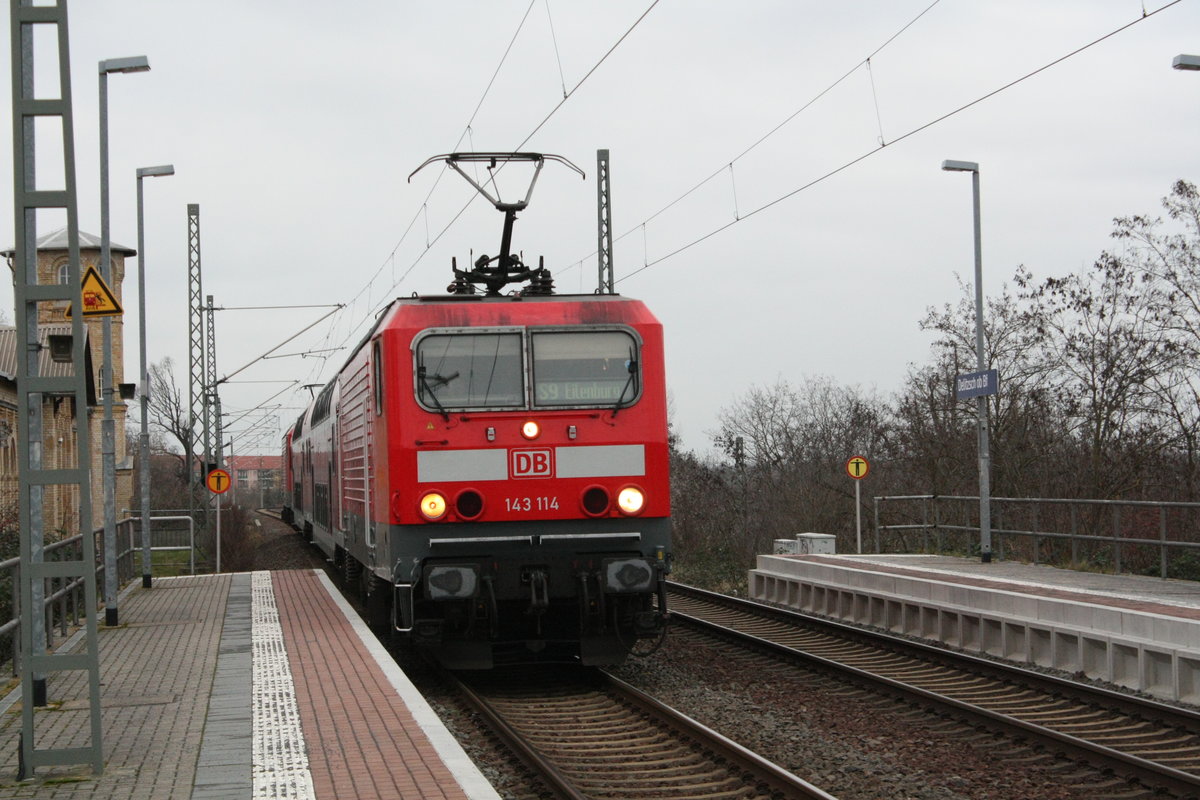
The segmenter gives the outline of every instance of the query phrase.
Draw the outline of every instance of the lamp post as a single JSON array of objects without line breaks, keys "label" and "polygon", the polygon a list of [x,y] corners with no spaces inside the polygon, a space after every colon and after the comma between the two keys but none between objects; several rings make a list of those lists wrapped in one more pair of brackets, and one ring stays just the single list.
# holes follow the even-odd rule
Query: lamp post
[{"label": "lamp post", "polygon": [[[106,625],[115,627],[118,623],[117,592],[115,486],[115,432],[113,416],[112,317],[105,316],[103,321],[102,332],[103,365],[101,372],[101,386],[104,408],[101,430],[102,438],[102,471],[104,506],[105,589]],[[146,72],[151,68],[145,55],[103,60],[99,62],[100,179],[101,185],[101,276],[111,288],[112,282],[110,247],[109,214],[107,92],[107,80],[109,73]]]},{"label": "lamp post", "polygon": [[1179,54],[1173,60],[1172,65],[1174,69],[1186,71],[1195,71],[1200,70],[1200,56],[1195,55]]},{"label": "lamp post", "polygon": [[137,194],[138,278],[139,308],[140,398],[141,411],[139,445],[141,512],[140,522],[142,554],[142,588],[151,588],[151,549],[150,486],[150,454],[148,424],[148,406],[150,394],[147,354],[147,338],[145,292],[145,260],[143,206],[143,178],[175,175],[173,165],[137,168],[136,173]]},{"label": "lamp post", "polygon": [[[942,162],[942,170],[949,171],[970,172],[972,176],[973,198],[975,269],[974,285],[975,297],[976,368],[980,373],[986,369],[984,343],[980,203],[980,176],[978,163],[962,161],[947,160]],[[982,563],[989,563],[992,557],[990,507],[990,468],[989,437],[987,415],[987,394],[976,397],[977,405],[980,514],[980,546]]]}]

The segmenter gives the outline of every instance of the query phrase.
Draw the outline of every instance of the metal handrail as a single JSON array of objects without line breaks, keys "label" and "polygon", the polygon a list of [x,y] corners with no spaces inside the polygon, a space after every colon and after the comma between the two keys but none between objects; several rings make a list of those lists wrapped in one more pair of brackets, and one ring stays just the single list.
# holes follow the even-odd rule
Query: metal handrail
[{"label": "metal handrail", "polygon": [[[1147,546],[1159,549],[1159,577],[1167,578],[1170,551],[1200,552],[1200,541],[1168,538],[1168,510],[1200,512],[1200,502],[1047,498],[992,497],[991,501],[997,519],[990,529],[998,547],[999,557],[1003,559],[1005,536],[1012,539],[1027,538],[1032,542],[1031,553],[1034,564],[1039,562],[1041,539],[1070,541],[1072,563],[1079,563],[1079,547],[1081,543],[1103,543],[1111,546],[1113,570],[1123,572],[1123,549],[1130,546]],[[922,548],[930,550],[929,536],[935,536],[935,550],[944,550],[943,533],[967,533],[980,531],[979,525],[951,523],[944,520],[945,504],[962,504],[959,514],[969,516],[980,500],[977,496],[927,494],[923,495],[879,496],[874,498],[876,552],[883,552],[883,533],[917,531],[922,534]],[[1112,510],[1111,533],[1102,534],[1079,531],[1078,510],[1108,508]],[[1122,516],[1122,509],[1142,511],[1152,509],[1158,510],[1158,538],[1146,538],[1130,528],[1128,515]],[[1070,515],[1070,531],[1041,527],[1038,509],[1045,506],[1066,507]],[[912,521],[894,524],[880,524],[881,505],[911,503],[921,503],[919,516],[910,509],[908,516]],[[1032,530],[999,525],[999,518],[1011,512],[1012,505],[1032,509],[1033,521]],[[1145,528],[1145,520],[1140,520],[1138,528]],[[1093,527],[1102,523],[1095,519]]]},{"label": "metal handrail", "polygon": [[[78,626],[85,606],[84,595],[85,581],[82,576],[46,578],[44,609],[47,646],[52,646],[56,621],[59,635],[64,638],[70,635],[70,628]],[[11,655],[12,673],[15,678],[20,674],[18,645],[21,623],[20,598],[20,557],[0,561],[0,585],[8,579],[11,595],[9,618],[0,624],[0,662]],[[140,552],[135,533],[140,521],[137,517],[125,517],[118,522],[116,527],[118,585],[123,586],[141,573],[135,559]],[[77,560],[82,558],[83,533],[45,545],[43,549],[45,560]],[[195,526],[191,517],[183,516],[152,516],[151,520],[169,522],[188,521],[189,544],[151,546],[153,552],[190,550],[190,573],[195,575]],[[96,542],[96,581],[100,586],[105,570],[102,542],[104,532],[102,527],[91,532]],[[97,597],[98,602],[103,606],[103,597]]]}]

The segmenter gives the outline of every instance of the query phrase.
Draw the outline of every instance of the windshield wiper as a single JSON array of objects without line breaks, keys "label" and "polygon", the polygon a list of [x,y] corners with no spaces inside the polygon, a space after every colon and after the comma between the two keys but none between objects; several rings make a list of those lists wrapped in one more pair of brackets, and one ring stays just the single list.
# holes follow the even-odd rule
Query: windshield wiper
[{"label": "windshield wiper", "polygon": [[627,365],[629,376],[612,410],[612,415],[614,418],[619,410],[624,407],[625,395],[633,384],[636,376],[638,365],[634,359],[632,350],[630,350]]},{"label": "windshield wiper", "polygon": [[[428,394],[429,398],[443,417],[447,423],[450,421],[450,416],[436,396],[430,383],[426,373],[426,367],[422,365],[418,367],[417,373],[418,379],[423,389]],[[436,374],[433,377],[437,385],[444,385],[459,375],[456,373],[446,378]]]}]

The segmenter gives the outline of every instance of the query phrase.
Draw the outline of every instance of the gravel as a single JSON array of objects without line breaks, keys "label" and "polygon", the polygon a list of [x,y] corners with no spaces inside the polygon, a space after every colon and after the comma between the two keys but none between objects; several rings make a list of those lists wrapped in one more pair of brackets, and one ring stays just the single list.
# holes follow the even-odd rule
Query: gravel
[{"label": "gravel", "polygon": [[[630,661],[614,674],[841,799],[904,798],[911,800],[938,800],[1020,798],[1027,800],[1096,799],[1095,787],[1073,786],[1067,776],[1077,771],[1073,764],[1037,754],[984,731],[963,737],[961,726],[924,711],[752,654],[716,653],[705,637],[676,629],[663,649],[646,661]],[[1029,763],[1014,763],[1014,758],[1029,759]]]},{"label": "gravel", "polygon": [[254,555],[254,570],[323,569],[326,563],[323,554],[315,547],[310,545],[295,531],[291,527],[275,517],[260,514],[256,517],[261,523],[259,538]]}]

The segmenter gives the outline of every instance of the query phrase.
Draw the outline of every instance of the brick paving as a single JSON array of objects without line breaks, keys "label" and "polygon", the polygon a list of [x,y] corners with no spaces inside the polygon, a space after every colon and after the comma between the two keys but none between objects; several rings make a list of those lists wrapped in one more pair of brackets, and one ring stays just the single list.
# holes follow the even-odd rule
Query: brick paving
[{"label": "brick paving", "polygon": [[[95,777],[88,766],[38,768],[35,778],[16,782],[21,715],[19,703],[0,715],[0,798],[151,800],[175,800],[190,794],[214,675],[231,576],[157,580],[152,590],[137,588],[122,598],[122,625],[111,629],[101,626],[98,633],[105,772]],[[39,749],[88,745],[89,719],[86,672],[59,672],[48,676],[49,708],[35,711],[35,734]]]},{"label": "brick paving", "polygon": [[315,572],[290,571],[272,573],[309,759],[309,766],[318,798],[435,798],[442,800],[467,797],[417,724],[413,716],[358,637],[352,631]]},{"label": "brick paving", "polygon": [[[122,626],[99,631],[104,773],[93,776],[89,766],[41,767],[32,779],[16,781],[20,719],[19,689],[0,702],[0,799],[35,798],[42,800],[227,800],[252,797],[259,788],[251,779],[252,679],[251,574],[159,579],[151,590],[133,587],[122,596]],[[498,797],[359,621],[351,622],[323,576],[311,570],[270,572],[317,800],[408,798],[493,800]],[[48,677],[49,708],[36,711],[35,731],[40,749],[87,745],[90,732],[86,672],[61,672]]]}]

